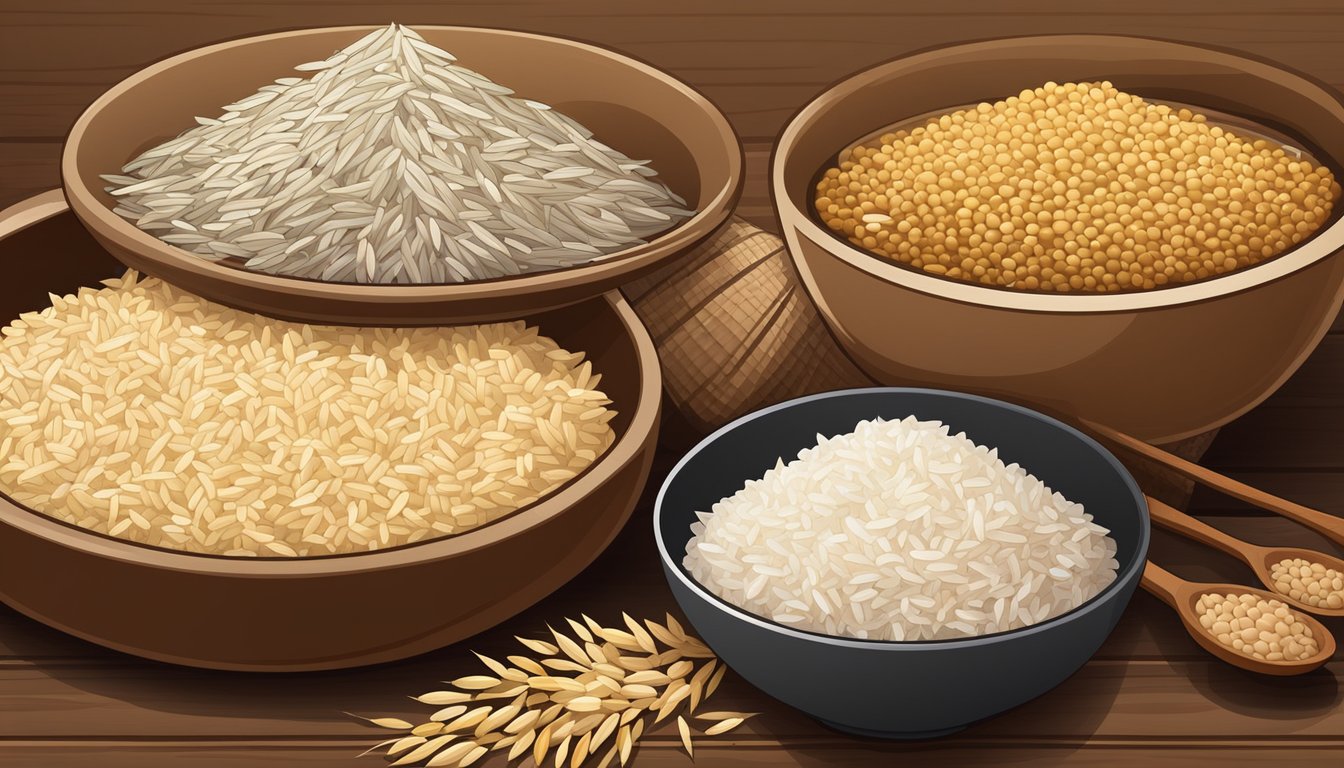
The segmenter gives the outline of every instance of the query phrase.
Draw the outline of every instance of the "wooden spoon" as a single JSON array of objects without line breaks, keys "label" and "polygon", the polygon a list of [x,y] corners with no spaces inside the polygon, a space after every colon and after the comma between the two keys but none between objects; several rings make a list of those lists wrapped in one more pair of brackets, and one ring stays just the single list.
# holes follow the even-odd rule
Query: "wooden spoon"
[{"label": "wooden spoon", "polygon": [[1330,608],[1326,606],[1314,606],[1278,592],[1274,587],[1273,566],[1283,560],[1300,558],[1344,573],[1344,560],[1313,550],[1291,547],[1269,547],[1253,544],[1232,536],[1151,497],[1147,497],[1150,519],[1157,525],[1223,551],[1242,560],[1253,570],[1262,583],[1274,593],[1276,598],[1303,611],[1326,616],[1344,616],[1344,608]]},{"label": "wooden spoon", "polygon": [[1319,647],[1319,652],[1310,657],[1293,661],[1283,660],[1274,661],[1257,659],[1222,644],[1200,624],[1196,603],[1204,594],[1252,594],[1264,599],[1281,599],[1282,596],[1263,590],[1232,584],[1197,583],[1182,579],[1150,562],[1146,566],[1141,581],[1143,587],[1173,608],[1177,612],[1191,637],[1209,652],[1227,663],[1257,673],[1281,676],[1299,675],[1312,671],[1329,661],[1336,649],[1335,640],[1325,626],[1312,616],[1298,611],[1297,618],[1309,628]]},{"label": "wooden spoon", "polygon": [[1081,420],[1083,426],[1098,436],[1135,454],[1163,465],[1188,478],[1238,499],[1285,517],[1314,530],[1337,544],[1344,546],[1344,519],[1286,500],[1232,479],[1164,451],[1134,437],[1097,423]]}]

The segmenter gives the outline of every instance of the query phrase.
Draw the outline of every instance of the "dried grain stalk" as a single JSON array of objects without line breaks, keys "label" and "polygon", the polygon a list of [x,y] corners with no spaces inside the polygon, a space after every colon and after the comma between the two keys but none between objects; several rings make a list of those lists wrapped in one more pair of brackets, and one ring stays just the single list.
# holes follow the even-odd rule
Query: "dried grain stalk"
[{"label": "dried grain stalk", "polygon": [[465,675],[450,683],[452,689],[432,691],[412,698],[417,702],[438,708],[425,723],[415,724],[396,717],[365,719],[374,726],[406,732],[405,736],[376,744],[369,752],[381,751],[397,765],[451,766],[463,768],[476,762],[491,750],[505,750],[510,763],[530,755],[538,767],[550,759],[556,768],[579,768],[598,757],[597,768],[605,768],[618,759],[624,767],[647,726],[675,716],[679,738],[687,753],[693,756],[693,721],[706,721],[702,735],[726,734],[753,714],[722,711],[695,714],[695,709],[716,690],[727,669],[700,640],[688,634],[674,617],[640,621],[622,613],[623,629],[602,626],[584,614],[580,620],[564,619],[572,635],[548,626],[553,641],[515,638],[535,656],[509,655],[504,662],[476,653],[489,674]]}]

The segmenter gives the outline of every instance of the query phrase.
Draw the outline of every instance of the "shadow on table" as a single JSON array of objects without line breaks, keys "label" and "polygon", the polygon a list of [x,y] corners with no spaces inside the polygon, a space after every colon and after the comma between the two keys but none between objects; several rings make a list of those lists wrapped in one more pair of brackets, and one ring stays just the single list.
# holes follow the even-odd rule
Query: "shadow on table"
[{"label": "shadow on table", "polygon": [[[104,700],[98,706],[135,712],[133,729],[150,733],[189,732],[200,734],[258,734],[287,732],[316,735],[358,732],[360,725],[343,712],[352,712],[371,717],[426,710],[405,697],[441,687],[437,681],[467,673],[472,664],[462,657],[469,655],[463,646],[455,646],[406,660],[352,670],[298,673],[245,673],[188,668],[148,660],[88,645],[74,662],[64,659],[35,659],[30,662],[37,671],[64,686]],[[284,728],[277,723],[330,723],[327,727]],[[251,720],[276,722],[258,729],[241,723]],[[369,729],[370,739],[381,736],[380,732]],[[103,726],[101,716],[92,725]],[[116,718],[125,726],[127,718]]]},{"label": "shadow on table", "polygon": [[[1107,662],[1094,662],[1038,698],[996,717],[978,723],[959,733],[932,740],[891,741],[858,737],[820,728],[834,743],[824,746],[791,746],[788,753],[798,766],[878,765],[897,758],[922,767],[996,764],[996,754],[1002,747],[995,743],[1008,739],[1033,741],[1039,737],[1055,742],[1038,755],[1033,751],[1033,764],[1047,765],[1057,760],[1062,762],[1084,745],[1107,717],[1123,684],[1123,668]],[[836,745],[843,745],[843,754],[837,753]]]},{"label": "shadow on table", "polygon": [[[1209,663],[1173,664],[1173,669],[1184,675],[1197,692],[1220,709],[1259,719],[1300,721],[1304,725],[1317,721],[1335,709],[1341,698],[1337,679],[1329,667],[1301,676],[1280,678],[1252,673],[1212,659],[1181,629],[1175,613],[1149,596],[1141,595],[1134,600],[1150,603],[1151,622],[1162,622],[1161,634],[1153,639],[1168,657],[1208,659]],[[1166,532],[1155,531],[1150,555],[1156,562],[1169,563],[1178,576],[1195,581],[1236,583],[1260,586],[1254,573],[1243,563]],[[1285,523],[1281,526],[1285,544],[1312,546],[1309,536]],[[1344,637],[1344,618],[1317,617],[1336,638]],[[1216,521],[1222,527],[1232,529],[1238,524],[1247,525],[1245,520],[1224,519]]]},{"label": "shadow on table", "polygon": [[1246,716],[1267,720],[1297,721],[1305,725],[1322,719],[1335,710],[1341,699],[1338,682],[1334,673],[1328,668],[1321,668],[1302,676],[1282,678],[1256,674],[1223,664],[1189,665],[1187,676],[1195,688],[1211,702],[1221,708]]},{"label": "shadow on table", "polygon": [[[546,599],[499,627],[448,647],[405,660],[356,669],[298,673],[247,673],[204,670],[150,661],[84,642],[38,624],[0,604],[0,650],[28,661],[36,670],[61,684],[106,700],[99,706],[136,712],[130,728],[143,733],[304,733],[318,735],[368,735],[371,742],[391,734],[364,726],[344,713],[425,719],[433,711],[407,697],[446,687],[439,682],[482,671],[471,650],[499,658],[524,652],[512,635],[543,637],[548,624],[562,626],[566,617],[578,618],[582,612],[609,626],[621,623],[621,611],[657,619],[674,607],[654,551],[650,512],[653,496],[667,467],[656,466],[644,501],[610,547],[591,567]],[[301,725],[285,730],[284,721]]]}]

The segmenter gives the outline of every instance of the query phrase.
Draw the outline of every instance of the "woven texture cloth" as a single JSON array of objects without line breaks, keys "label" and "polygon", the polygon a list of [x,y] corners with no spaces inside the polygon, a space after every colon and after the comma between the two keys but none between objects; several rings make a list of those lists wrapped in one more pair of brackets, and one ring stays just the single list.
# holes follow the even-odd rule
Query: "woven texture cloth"
[{"label": "woven texture cloth", "polygon": [[[743,414],[771,404],[812,393],[875,384],[842,353],[810,299],[780,238],[736,217],[687,256],[657,272],[626,285],[623,290],[648,329],[659,352],[668,398],[690,427],[703,435]],[[1121,455],[1147,493],[1181,509],[1188,503],[1194,484],[1172,471]],[[1216,430],[1162,447],[1183,458],[1197,462],[1217,434]]]},{"label": "woven texture cloth", "polygon": [[736,217],[683,259],[624,287],[624,292],[648,329],[659,352],[669,398],[693,427],[705,433],[752,410],[806,394],[873,384],[839,349],[807,294],[781,239]]}]

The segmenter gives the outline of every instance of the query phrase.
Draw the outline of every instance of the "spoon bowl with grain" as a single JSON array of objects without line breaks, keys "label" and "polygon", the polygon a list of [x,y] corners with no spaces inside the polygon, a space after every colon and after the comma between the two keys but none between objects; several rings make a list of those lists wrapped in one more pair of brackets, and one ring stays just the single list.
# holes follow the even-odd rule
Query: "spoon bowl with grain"
[{"label": "spoon bowl with grain", "polygon": [[1292,676],[1311,672],[1330,660],[1337,648],[1333,636],[1319,620],[1286,604],[1274,593],[1241,585],[1192,582],[1178,577],[1149,561],[1140,582],[1144,588],[1165,602],[1177,612],[1191,637],[1207,651],[1225,662],[1252,672],[1278,676]]},{"label": "spoon bowl with grain", "polygon": [[1217,529],[1158,500],[1147,497],[1150,519],[1156,525],[1220,550],[1241,560],[1250,567],[1257,577],[1273,594],[1276,599],[1297,609],[1319,615],[1337,617],[1344,616],[1344,560],[1328,554],[1299,547],[1263,546],[1250,543]]}]

